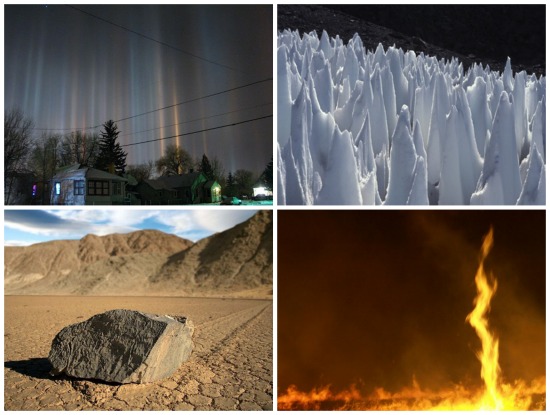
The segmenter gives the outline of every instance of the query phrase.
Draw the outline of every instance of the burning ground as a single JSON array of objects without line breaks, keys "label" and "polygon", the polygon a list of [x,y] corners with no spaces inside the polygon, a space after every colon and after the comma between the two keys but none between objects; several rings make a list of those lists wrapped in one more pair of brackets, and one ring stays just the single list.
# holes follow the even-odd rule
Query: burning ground
[{"label": "burning ground", "polygon": [[[500,408],[545,409],[545,211],[487,211],[377,212],[367,211],[313,212],[287,211],[279,213],[278,332],[279,409],[477,409]],[[490,336],[484,347],[475,331],[484,332]],[[492,362],[483,366],[479,359],[485,353]],[[492,226],[493,246],[488,240]]]}]

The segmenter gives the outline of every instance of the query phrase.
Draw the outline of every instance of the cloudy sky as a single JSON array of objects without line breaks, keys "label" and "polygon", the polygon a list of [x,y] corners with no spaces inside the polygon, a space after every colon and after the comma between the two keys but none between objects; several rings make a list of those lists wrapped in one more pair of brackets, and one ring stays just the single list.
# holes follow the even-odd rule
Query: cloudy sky
[{"label": "cloudy sky", "polygon": [[4,215],[4,245],[19,246],[52,240],[67,239],[79,239],[88,234],[104,235],[112,233],[125,233],[145,229],[152,229],[178,235],[183,238],[195,241],[230,228],[250,218],[257,211],[249,210],[156,210],[130,210],[110,209],[72,210],[5,210]]},{"label": "cloudy sky", "polygon": [[[223,5],[5,5],[4,9],[5,41],[4,49],[5,109],[18,108],[34,122],[36,136],[46,133],[66,133],[77,130],[99,133],[99,126],[110,119],[116,121],[120,131],[119,139],[128,155],[127,164],[142,163],[160,158],[167,144],[178,143],[196,157],[216,157],[222,161],[227,172],[242,168],[260,173],[272,157],[273,35],[273,6]],[[157,141],[151,141],[176,135],[180,137]],[[206,129],[210,130],[197,134],[187,134]]]}]

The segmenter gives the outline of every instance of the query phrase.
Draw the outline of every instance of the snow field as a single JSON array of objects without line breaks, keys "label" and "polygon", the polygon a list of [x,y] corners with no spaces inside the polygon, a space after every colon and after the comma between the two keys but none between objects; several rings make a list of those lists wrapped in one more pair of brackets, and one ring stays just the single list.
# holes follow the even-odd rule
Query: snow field
[{"label": "snow field", "polygon": [[329,38],[325,31],[320,39],[314,31],[301,37],[299,33],[286,30],[278,34],[278,138],[278,200],[279,204],[372,205],[462,205],[473,204],[482,205],[545,204],[545,77],[512,72],[509,58],[502,74],[476,64],[465,73],[459,60],[446,61],[392,47],[385,50],[380,44],[374,52],[366,51],[358,34],[345,45],[339,37]]}]

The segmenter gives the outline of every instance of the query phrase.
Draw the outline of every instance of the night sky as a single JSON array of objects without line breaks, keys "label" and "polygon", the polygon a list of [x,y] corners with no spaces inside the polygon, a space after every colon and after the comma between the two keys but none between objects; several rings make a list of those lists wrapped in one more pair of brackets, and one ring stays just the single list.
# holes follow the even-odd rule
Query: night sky
[{"label": "night sky", "polygon": [[499,284],[489,318],[490,326],[500,338],[500,362],[505,382],[520,379],[528,381],[545,374],[545,211],[510,210],[506,211],[287,211],[278,211],[278,385],[280,394],[292,383],[303,391],[330,384],[334,391],[346,389],[355,382],[366,394],[377,386],[393,392],[412,385],[413,376],[421,387],[436,390],[456,384],[480,386],[480,364],[475,356],[481,345],[473,329],[464,319],[471,310],[476,293],[474,278],[478,266],[479,252],[483,238],[492,224],[494,231],[494,246],[487,260],[487,267],[495,276]]},{"label": "night sky", "polygon": [[[65,133],[99,125],[110,119],[118,121],[120,143],[124,145],[241,122],[272,115],[273,82],[272,77],[273,16],[272,5],[245,6],[118,5],[79,5],[74,7],[61,5],[39,5],[33,6],[5,5],[4,9],[5,39],[4,53],[5,77],[5,109],[19,108],[34,121],[36,136],[40,136],[44,129],[68,129],[51,132]],[[242,168],[261,173],[272,157],[273,117],[234,126],[157,142],[123,147],[128,153],[127,164],[158,160],[167,144],[178,143],[197,158],[206,153],[209,158],[217,157],[224,165],[226,172]],[[122,119],[185,101],[191,100],[267,79],[252,86],[126,120]]]}]

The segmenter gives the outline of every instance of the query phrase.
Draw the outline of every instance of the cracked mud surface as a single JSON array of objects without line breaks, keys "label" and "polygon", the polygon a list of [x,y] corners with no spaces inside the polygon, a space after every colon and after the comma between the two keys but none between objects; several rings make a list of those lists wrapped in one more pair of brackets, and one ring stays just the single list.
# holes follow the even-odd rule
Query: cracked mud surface
[{"label": "cracked mud surface", "polygon": [[[5,318],[4,341],[5,375],[4,390],[5,410],[273,410],[273,317],[272,300],[252,300],[144,297],[62,297],[40,296],[6,296],[5,301]],[[49,375],[50,365],[47,359],[52,339],[66,325],[85,320],[95,314],[116,308],[125,308],[160,314],[187,315],[195,324],[195,348],[190,359],[169,378],[154,383],[118,385],[70,378],[65,376],[53,377]]]}]

